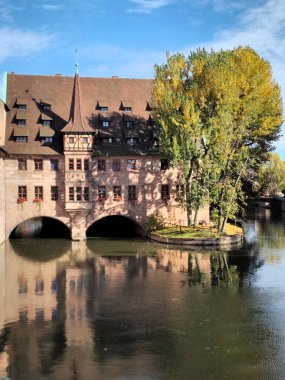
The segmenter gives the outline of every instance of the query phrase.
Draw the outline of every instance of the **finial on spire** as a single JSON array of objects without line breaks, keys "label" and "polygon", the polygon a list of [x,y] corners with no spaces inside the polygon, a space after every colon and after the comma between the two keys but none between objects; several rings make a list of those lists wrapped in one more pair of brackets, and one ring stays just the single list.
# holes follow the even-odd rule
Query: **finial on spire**
[{"label": "finial on spire", "polygon": [[75,65],[76,69],[76,74],[79,74],[79,70],[78,55],[78,49],[75,49],[75,55],[76,61]]}]

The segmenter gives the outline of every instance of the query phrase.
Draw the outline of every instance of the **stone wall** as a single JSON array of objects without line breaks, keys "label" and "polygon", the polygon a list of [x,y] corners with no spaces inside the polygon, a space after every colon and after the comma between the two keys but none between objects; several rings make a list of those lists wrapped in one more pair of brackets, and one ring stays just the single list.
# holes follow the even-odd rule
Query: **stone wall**
[{"label": "stone wall", "polygon": [[[98,167],[98,160],[103,157],[93,158],[89,155],[74,153],[74,155],[52,157],[34,156],[27,157],[27,170],[19,170],[18,163],[18,158],[5,158],[6,214],[10,216],[6,219],[5,238],[9,238],[10,234],[17,225],[26,220],[34,217],[43,216],[56,218],[71,228],[73,240],[84,240],[87,228],[95,222],[105,216],[120,215],[128,217],[144,227],[147,217],[157,211],[162,215],[165,221],[169,223],[187,225],[187,219],[186,210],[178,207],[176,196],[176,186],[179,181],[179,173],[177,169],[172,168],[161,170],[159,158],[149,156],[143,157],[105,157],[105,171],[100,171]],[[89,201],[69,201],[69,187],[81,187],[89,187]],[[68,159],[71,157],[75,159],[89,160],[88,170],[69,170]],[[27,186],[27,201],[17,204],[19,186]],[[43,186],[43,201],[35,204],[35,186]],[[161,196],[161,185],[169,185],[169,199],[163,200]],[[136,200],[128,200],[128,186],[136,186]],[[56,202],[51,200],[51,186],[58,186],[59,198]],[[98,186],[106,186],[106,199],[98,200]],[[43,170],[35,170],[34,159],[43,158]],[[207,207],[199,213],[199,220],[209,219],[209,212]],[[114,199],[114,186],[121,186],[122,196],[118,199]],[[50,160],[58,158],[58,171],[51,170]],[[127,159],[136,159],[135,169],[129,169]],[[113,170],[113,164],[114,160],[120,161],[120,171]]]}]

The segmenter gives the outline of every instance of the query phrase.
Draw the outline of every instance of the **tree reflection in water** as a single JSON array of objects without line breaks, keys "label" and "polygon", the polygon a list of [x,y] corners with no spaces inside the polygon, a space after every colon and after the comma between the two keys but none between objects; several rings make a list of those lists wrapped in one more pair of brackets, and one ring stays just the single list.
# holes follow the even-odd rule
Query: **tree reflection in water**
[{"label": "tree reflection in water", "polygon": [[[152,370],[154,374],[162,372],[157,352],[164,356],[175,355],[177,334],[170,326],[180,325],[186,332],[195,322],[190,315],[188,322],[180,317],[187,315],[188,311],[198,307],[201,295],[200,288],[240,286],[251,280],[261,263],[256,249],[233,252],[188,250],[137,241],[107,241],[99,240],[85,243],[59,242],[60,257],[54,253],[55,242],[41,245],[41,241],[19,242],[7,245],[7,250],[2,254],[5,259],[0,267],[0,353],[7,356],[8,366],[4,374],[14,379],[47,378],[107,378],[105,371],[111,375],[110,362],[123,369],[130,357],[135,364],[127,378],[135,378],[136,369],[150,378],[157,376],[144,371]],[[203,317],[204,309],[196,310],[198,320]],[[189,299],[188,292],[196,301]],[[5,280],[1,288],[1,278]],[[191,289],[183,285],[188,283]],[[144,366],[144,359],[149,364]]]},{"label": "tree reflection in water", "polygon": [[[188,282],[189,286],[194,286],[199,284],[213,286],[235,285],[242,286],[246,282],[250,282],[255,273],[258,268],[263,265],[263,261],[258,256],[258,251],[257,246],[252,246],[250,247],[244,248],[237,251],[225,252],[217,251],[209,253],[193,253],[189,252],[188,261]],[[206,272],[200,267],[201,257],[209,259],[210,264],[209,271]],[[211,276],[210,277],[207,282],[207,276]]]}]

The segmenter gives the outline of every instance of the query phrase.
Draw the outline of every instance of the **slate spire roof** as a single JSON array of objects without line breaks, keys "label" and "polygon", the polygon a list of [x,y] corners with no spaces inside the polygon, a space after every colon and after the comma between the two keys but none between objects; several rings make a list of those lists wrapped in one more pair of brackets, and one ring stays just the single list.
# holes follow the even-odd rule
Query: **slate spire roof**
[{"label": "slate spire roof", "polygon": [[71,104],[69,121],[66,125],[62,130],[62,132],[88,133],[93,132],[91,133],[95,133],[95,130],[87,124],[84,120],[82,116],[81,105],[81,98],[80,83],[78,70],[76,69],[74,80],[72,100]]}]

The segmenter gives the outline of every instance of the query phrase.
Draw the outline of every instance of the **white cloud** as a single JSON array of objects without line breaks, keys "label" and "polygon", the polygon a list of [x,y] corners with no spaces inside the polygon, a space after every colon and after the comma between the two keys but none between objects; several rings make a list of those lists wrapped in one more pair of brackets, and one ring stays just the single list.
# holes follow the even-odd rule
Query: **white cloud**
[{"label": "white cloud", "polygon": [[21,10],[19,9],[21,8],[11,5],[8,1],[4,0],[0,0],[0,21],[2,21],[4,23],[11,23],[14,21],[13,12]]},{"label": "white cloud", "polygon": [[67,8],[64,5],[60,4],[43,4],[39,7],[42,7],[40,8],[46,11],[56,11],[61,10]]},{"label": "white cloud", "polygon": [[54,37],[50,34],[40,33],[33,31],[26,31],[18,29],[14,29],[9,27],[0,28],[0,63],[4,62],[4,61],[13,57],[20,59],[45,48],[52,42]]},{"label": "white cloud", "polygon": [[168,5],[174,2],[172,1],[174,0],[130,0],[134,5],[135,3],[135,7],[133,8],[128,9],[128,12],[135,12],[148,13],[152,11]]}]

